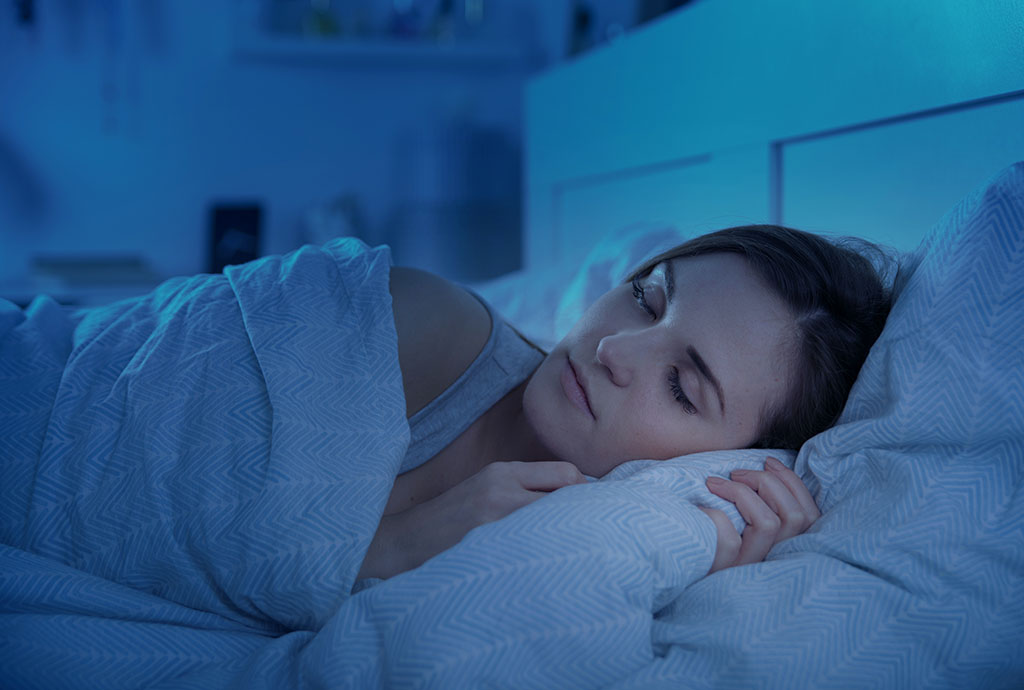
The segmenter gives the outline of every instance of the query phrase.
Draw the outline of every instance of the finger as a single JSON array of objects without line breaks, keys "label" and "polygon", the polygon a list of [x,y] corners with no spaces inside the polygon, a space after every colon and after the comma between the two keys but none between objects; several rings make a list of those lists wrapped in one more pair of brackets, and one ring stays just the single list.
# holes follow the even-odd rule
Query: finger
[{"label": "finger", "polygon": [[776,540],[776,536],[781,525],[780,519],[754,490],[744,484],[735,481],[721,480],[721,482],[708,482],[709,489],[717,495],[733,503],[747,524],[742,534],[742,543],[735,565],[759,562],[764,559]]},{"label": "finger", "polygon": [[765,465],[766,470],[773,472],[787,487],[803,508],[804,512],[811,517],[813,523],[821,514],[809,490],[797,474],[774,457],[768,456]]},{"label": "finger", "polygon": [[741,537],[726,514],[722,510],[700,506],[696,506],[710,517],[716,528],[716,550],[712,565],[707,574],[709,574],[730,566],[734,564],[739,552],[741,544]]},{"label": "finger", "polygon": [[778,517],[780,521],[780,527],[775,537],[776,543],[801,533],[811,524],[813,518],[805,513],[804,509],[791,492],[787,485],[771,472],[739,470],[731,473],[731,478],[753,489],[758,495]]},{"label": "finger", "polygon": [[528,490],[537,491],[552,491],[573,484],[586,483],[586,479],[577,467],[571,463],[562,461],[536,461],[534,462],[518,462],[508,463],[522,487]]},{"label": "finger", "polygon": [[524,490],[520,497],[519,504],[515,509],[517,510],[551,494],[551,491],[531,490]]}]

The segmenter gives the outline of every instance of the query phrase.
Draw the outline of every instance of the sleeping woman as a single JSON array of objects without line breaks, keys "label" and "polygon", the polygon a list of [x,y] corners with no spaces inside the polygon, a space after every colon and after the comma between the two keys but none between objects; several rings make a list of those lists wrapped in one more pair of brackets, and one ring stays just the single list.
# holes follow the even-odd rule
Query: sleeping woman
[{"label": "sleeping woman", "polygon": [[[630,459],[665,459],[694,452],[740,448],[799,448],[805,440],[831,425],[838,416],[861,365],[884,324],[890,302],[878,273],[865,255],[812,234],[775,226],[748,226],[724,230],[691,240],[649,261],[591,306],[568,335],[547,354],[535,349],[469,293],[433,275],[410,269],[392,268],[391,283],[401,371],[412,440],[406,459],[423,462],[397,476],[377,532],[360,570],[360,577],[387,577],[412,568],[458,542],[471,528],[500,518],[558,488],[603,475]],[[775,543],[805,531],[820,513],[799,477],[774,458],[766,458],[764,471],[734,471],[729,479],[711,478],[708,490],[734,503],[748,525],[741,538],[722,511],[703,508],[718,528],[718,549],[711,570],[762,560]],[[505,394],[488,408],[481,386]]]},{"label": "sleeping woman", "polygon": [[[0,302],[0,545],[265,632],[318,629],[364,584],[415,568],[460,541],[472,528],[499,519],[561,487],[603,476],[626,461],[736,448],[793,449],[834,422],[889,309],[888,294],[872,263],[859,253],[814,235],[774,226],[732,228],[694,239],[649,261],[597,301],[551,352],[539,351],[475,296],[431,274],[389,266],[389,252],[346,239],[225,269],[225,273],[171,279],[148,295],[95,309],[68,309],[41,297],[25,310]],[[794,472],[767,458],[765,468],[708,481],[709,491],[734,504],[748,524],[741,538],[723,512],[704,508],[718,530],[712,570],[762,560],[775,543],[805,530],[819,514],[810,494]]]}]

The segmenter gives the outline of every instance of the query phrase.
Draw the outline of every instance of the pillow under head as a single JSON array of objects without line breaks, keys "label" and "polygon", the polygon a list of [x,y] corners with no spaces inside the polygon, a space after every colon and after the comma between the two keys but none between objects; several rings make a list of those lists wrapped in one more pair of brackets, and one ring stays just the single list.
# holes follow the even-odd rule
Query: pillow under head
[{"label": "pillow under head", "polygon": [[956,206],[934,228],[911,257],[896,285],[897,297],[884,330],[865,363],[838,424],[804,444],[795,468],[815,490],[823,516],[798,548],[830,555],[873,574],[955,616],[976,626],[988,621],[974,633],[984,636],[1020,635],[1024,603],[1024,162],[1007,168]]},{"label": "pillow under head", "polygon": [[[999,458],[1009,459],[1011,449],[1024,454],[1024,173],[1024,162],[1007,168],[960,203],[937,224],[903,266],[895,287],[896,298],[888,322],[864,365],[837,426],[809,441],[800,457],[821,483],[823,508],[846,497],[861,485],[891,486],[881,478],[918,477],[924,463],[930,466],[962,465],[967,461],[1000,464]],[[863,463],[859,471],[847,472],[850,462]],[[1024,470],[1018,454],[1015,475]]]}]

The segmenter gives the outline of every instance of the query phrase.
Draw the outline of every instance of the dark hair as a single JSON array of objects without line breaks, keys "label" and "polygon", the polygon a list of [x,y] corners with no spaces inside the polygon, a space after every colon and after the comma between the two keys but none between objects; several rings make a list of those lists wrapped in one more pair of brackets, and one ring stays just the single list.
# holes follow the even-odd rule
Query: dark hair
[{"label": "dark hair", "polygon": [[887,283],[895,263],[879,246],[852,238],[831,239],[782,226],[752,225],[725,229],[692,239],[647,261],[628,278],[643,276],[664,260],[725,252],[742,255],[765,283],[789,306],[797,327],[795,376],[784,399],[762,411],[759,435],[752,447],[798,449],[806,440],[835,423],[841,413],[850,390],[869,351],[880,334],[891,307],[891,293]]}]

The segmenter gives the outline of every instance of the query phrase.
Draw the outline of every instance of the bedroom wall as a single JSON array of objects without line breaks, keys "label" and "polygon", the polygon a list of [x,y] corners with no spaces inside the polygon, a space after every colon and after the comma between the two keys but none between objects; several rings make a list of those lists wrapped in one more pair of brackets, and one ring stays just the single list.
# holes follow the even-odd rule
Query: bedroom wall
[{"label": "bedroom wall", "polygon": [[211,204],[257,201],[263,206],[263,252],[283,252],[308,239],[300,220],[312,205],[346,195],[357,197],[362,213],[361,232],[371,243],[412,236],[403,248],[407,261],[424,244],[423,233],[441,233],[441,241],[470,241],[463,227],[446,239],[441,216],[455,203],[482,208],[505,253],[476,258],[478,273],[508,270],[518,264],[521,87],[525,77],[541,63],[529,7],[489,15],[498,30],[514,31],[508,43],[521,51],[511,58],[481,65],[472,60],[361,59],[241,57],[237,49],[238,7],[228,0],[68,0],[31,3],[36,17],[27,27],[17,22],[15,2],[0,9],[0,283],[25,285],[30,258],[37,255],[140,255],[159,277],[206,269],[208,211]]},{"label": "bedroom wall", "polygon": [[[153,273],[143,280],[206,270],[210,205],[258,202],[263,209],[262,253],[282,252],[345,227],[370,242],[391,242],[399,261],[435,270],[457,279],[474,280],[515,268],[520,262],[522,89],[529,75],[569,55],[572,0],[484,0],[484,21],[474,36],[484,45],[483,58],[442,59],[394,50],[345,57],[260,49],[246,32],[257,0],[28,0],[0,5],[0,294],[24,299],[40,290],[59,291],[60,284],[29,275],[33,257],[140,257]],[[634,2],[589,0],[593,25],[589,42],[598,44],[628,28]],[[336,218],[318,235],[303,222],[311,207],[358,202],[357,227],[347,226]],[[362,7],[378,27],[385,25],[393,0],[333,0],[332,7],[345,19]],[[275,0],[288,11],[311,6],[307,0]],[[437,8],[438,0],[415,0],[425,16]],[[96,297],[101,300],[138,289],[124,285]],[[114,282],[141,278],[123,266]],[[25,7],[34,15],[28,24],[18,19]],[[497,46],[499,58],[487,54],[488,46]]]}]

